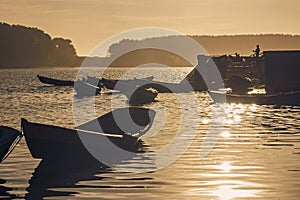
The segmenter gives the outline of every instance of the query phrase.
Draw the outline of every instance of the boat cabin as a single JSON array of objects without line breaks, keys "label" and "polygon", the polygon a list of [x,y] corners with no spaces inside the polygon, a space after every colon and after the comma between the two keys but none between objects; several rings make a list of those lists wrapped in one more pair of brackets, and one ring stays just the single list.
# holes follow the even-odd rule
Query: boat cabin
[{"label": "boat cabin", "polygon": [[267,93],[272,94],[282,92],[300,91],[300,50],[295,51],[264,51],[263,54],[265,62],[265,88]]}]

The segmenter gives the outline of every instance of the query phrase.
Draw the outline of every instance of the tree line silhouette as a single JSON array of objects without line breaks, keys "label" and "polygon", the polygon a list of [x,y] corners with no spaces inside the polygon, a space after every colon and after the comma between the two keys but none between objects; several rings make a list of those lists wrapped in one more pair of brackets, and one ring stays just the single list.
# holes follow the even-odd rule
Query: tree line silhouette
[{"label": "tree line silhouette", "polygon": [[[111,45],[108,50],[108,55],[115,61],[111,64],[114,66],[135,66],[147,63],[160,63],[172,66],[190,66],[192,65],[178,55],[168,53],[158,49],[149,49],[144,47],[155,46],[162,46],[166,47],[171,46],[174,44],[182,44],[173,47],[179,48],[189,53],[191,47],[185,45],[184,41],[187,36],[179,35],[180,36],[173,35],[175,36],[168,36],[148,38],[142,40],[124,39],[117,43]],[[300,35],[269,34],[258,34],[256,35],[232,35],[210,36],[202,36],[196,35],[188,36],[204,47],[210,56],[233,55],[239,55],[248,56],[252,55],[254,50],[259,43],[262,51],[271,50],[300,50]],[[127,50],[132,50],[128,53],[124,54]]]},{"label": "tree line silhouette", "polygon": [[[259,34],[253,35],[248,35],[222,35],[218,36],[206,35],[193,35],[189,36],[197,42],[204,47],[205,50],[211,55],[222,55],[226,54],[233,55],[236,53],[246,56],[252,54],[258,43],[262,51],[267,50],[300,50],[300,35],[278,34]],[[151,38],[147,38],[142,40],[124,39],[121,41],[110,46],[108,54],[112,56],[117,55],[121,51],[126,48],[137,48],[145,46],[148,44],[155,44],[168,43],[172,44],[173,41],[177,41],[187,36],[179,36],[155,37]]]},{"label": "tree line silhouette", "polygon": [[[179,56],[172,53],[157,49],[143,49],[143,47],[151,46],[153,44],[162,44],[167,46],[170,44],[177,44],[180,40],[184,41],[184,36],[169,36],[148,38],[141,40],[124,39],[117,43],[112,44],[108,50],[108,57],[81,57],[77,56],[76,50],[73,45],[71,40],[62,38],[53,38],[43,31],[37,28],[26,27],[21,25],[10,25],[6,23],[0,23],[0,67],[12,67],[61,66],[80,66],[84,59],[88,63],[92,66],[105,66],[111,62],[110,66],[134,66],[147,63],[160,63],[172,66],[189,66],[190,64],[184,59]],[[243,55],[250,55],[257,44],[259,44],[262,51],[267,50],[291,50],[300,49],[300,35],[268,34],[258,34],[256,35],[223,35],[217,36],[205,35],[207,36],[195,35],[189,36],[202,45],[209,55],[216,56],[227,54],[232,55],[236,53]],[[184,51],[188,52],[190,48],[183,43],[180,47]],[[132,51],[123,55],[128,49]]]},{"label": "tree line silhouette", "polygon": [[25,67],[48,66],[73,66],[77,64],[78,58],[76,51],[73,45],[71,40],[62,38],[52,38],[47,34],[43,31],[37,28],[26,27],[19,25],[10,25],[6,23],[0,23],[0,67]]}]

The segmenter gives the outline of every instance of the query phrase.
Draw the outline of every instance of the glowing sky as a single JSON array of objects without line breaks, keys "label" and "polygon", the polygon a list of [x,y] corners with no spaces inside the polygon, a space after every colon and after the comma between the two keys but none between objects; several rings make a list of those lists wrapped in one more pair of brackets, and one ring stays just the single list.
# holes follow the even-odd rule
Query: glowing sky
[{"label": "glowing sky", "polygon": [[75,46],[79,55],[86,55],[100,42],[115,34],[134,28],[151,27],[160,27],[172,29],[187,34],[211,35],[232,34],[267,33],[277,33],[300,34],[300,0],[294,0],[196,0],[185,0],[183,1],[165,0],[62,0],[0,0],[0,18],[2,22],[37,27],[45,31],[53,37],[59,37],[70,38]]}]

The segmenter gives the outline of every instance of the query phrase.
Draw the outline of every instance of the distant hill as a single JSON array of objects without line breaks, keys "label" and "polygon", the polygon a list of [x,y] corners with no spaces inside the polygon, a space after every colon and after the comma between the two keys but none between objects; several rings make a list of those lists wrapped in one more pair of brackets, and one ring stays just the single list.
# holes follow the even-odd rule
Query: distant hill
[{"label": "distant hill", "polygon": [[[19,25],[10,25],[6,23],[0,23],[0,67],[17,67],[56,66],[80,66],[85,58],[87,64],[94,66],[106,66],[109,64],[112,66],[135,66],[148,63],[159,63],[172,66],[186,66],[190,64],[178,55],[158,49],[146,49],[134,50],[138,47],[148,46],[146,44],[171,44],[176,42],[186,36],[176,36],[149,38],[142,40],[133,40],[125,39],[117,43],[111,45],[108,51],[109,57],[102,58],[98,57],[89,58],[77,56],[76,50],[70,39],[58,38],[53,38],[43,31],[37,28],[26,27]],[[210,55],[228,55],[236,53],[243,55],[250,55],[257,44],[259,44],[262,51],[267,50],[291,50],[300,49],[300,35],[266,34],[261,35],[235,35],[213,36],[201,36],[195,35],[189,36],[203,46]],[[181,47],[183,52],[188,52],[190,47],[182,45]],[[132,49],[132,51],[123,55],[128,49]]]},{"label": "distant hill", "polygon": [[[246,56],[252,54],[257,44],[260,45],[261,51],[270,50],[293,50],[300,49],[300,35],[294,35],[272,34],[263,34],[259,35],[234,35],[212,36],[200,36],[196,35],[190,36],[192,38],[206,49],[207,52],[211,55],[216,55],[233,54],[238,53]],[[131,40],[125,39],[119,42],[112,45],[109,49],[109,55],[117,55],[121,49],[126,49],[141,47],[146,46],[146,44],[164,44],[171,43],[182,38],[187,36],[170,36],[166,37],[149,38],[142,40]]]},{"label": "distant hill", "polygon": [[[190,66],[189,63],[178,55],[164,51],[160,49],[149,49],[148,46],[160,46],[165,47],[173,45],[180,44],[183,52],[188,52],[190,47],[185,45],[185,36],[169,36],[167,37],[148,38],[143,40],[133,40],[125,39],[110,46],[108,53],[113,61],[112,66],[135,66],[147,63],[159,63],[172,66]],[[259,43],[261,51],[270,50],[293,50],[300,49],[300,35],[265,34],[267,35],[247,35],[213,36],[189,36],[192,38],[206,49],[209,55],[213,56],[228,55],[237,53],[246,56],[250,56],[258,43]]]},{"label": "distant hill", "polygon": [[74,47],[71,40],[62,38],[52,38],[42,30],[35,28],[27,27],[19,25],[11,25],[4,23],[0,23],[0,67],[26,67],[49,66],[71,66],[78,65],[78,58]]}]

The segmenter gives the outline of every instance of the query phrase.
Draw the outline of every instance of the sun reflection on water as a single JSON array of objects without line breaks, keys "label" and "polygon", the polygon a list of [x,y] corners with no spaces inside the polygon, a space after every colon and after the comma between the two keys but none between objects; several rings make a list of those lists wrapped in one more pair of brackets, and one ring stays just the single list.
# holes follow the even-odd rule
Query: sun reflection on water
[{"label": "sun reflection on water", "polygon": [[202,120],[202,123],[205,124],[209,124],[210,123],[210,119],[206,118]]},{"label": "sun reflection on water", "polygon": [[237,122],[237,123],[241,121],[241,116],[237,115],[234,115],[233,117],[235,122]]},{"label": "sun reflection on water", "polygon": [[226,172],[231,170],[231,166],[229,162],[225,162],[219,166],[220,169],[224,171],[226,171]]},{"label": "sun reflection on water", "polygon": [[[256,195],[259,191],[257,190],[250,189],[249,187],[253,187],[257,186],[257,184],[239,180],[240,181],[234,180],[226,180],[224,177],[223,180],[216,181],[212,181],[211,184],[216,185],[218,189],[211,191],[210,195],[215,196],[216,196],[221,200],[230,200],[236,198],[246,198],[255,197]],[[223,163],[215,167],[218,169],[222,172],[230,176],[226,176],[227,178],[231,177],[233,178],[237,176],[242,175],[233,172],[244,168],[246,167],[233,166],[230,161],[224,161]],[[239,188],[243,188],[244,189],[239,189]],[[248,186],[249,189],[247,189]]]},{"label": "sun reflection on water", "polygon": [[193,195],[207,196],[211,199],[230,200],[234,199],[258,197],[261,190],[257,189],[263,185],[256,183],[247,181],[249,174],[244,174],[245,170],[259,169],[261,167],[255,166],[242,166],[234,165],[234,162],[228,161],[224,161],[216,165],[212,165],[208,168],[210,168],[211,173],[204,173],[198,174],[203,177],[204,177],[205,181],[201,182],[206,184],[205,185],[209,186],[210,190],[203,190],[203,188],[199,188],[190,190],[188,194]]},{"label": "sun reflection on water", "polygon": [[214,196],[218,196],[220,200],[230,200],[236,198],[246,198],[255,197],[255,191],[253,190],[246,190],[234,189],[234,187],[229,185],[223,185],[225,186],[220,186],[218,190],[213,191],[212,194]]},{"label": "sun reflection on water", "polygon": [[221,134],[221,136],[225,138],[229,138],[231,135],[232,134],[228,131],[223,131]]},{"label": "sun reflection on water", "polygon": [[[248,105],[238,104],[226,104],[225,109],[226,116],[225,119],[225,124],[230,125],[240,123],[242,122],[242,116],[246,114],[247,106]],[[256,108],[256,107],[251,105],[251,110],[255,110]]]}]

